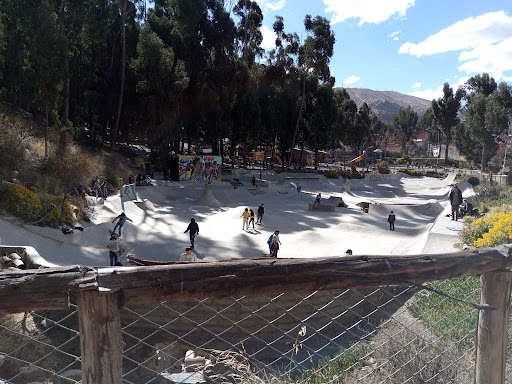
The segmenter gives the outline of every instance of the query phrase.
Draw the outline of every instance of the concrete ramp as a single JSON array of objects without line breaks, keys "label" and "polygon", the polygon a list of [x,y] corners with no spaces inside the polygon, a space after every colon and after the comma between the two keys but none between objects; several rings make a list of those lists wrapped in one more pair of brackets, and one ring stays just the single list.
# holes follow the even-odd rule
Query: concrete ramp
[{"label": "concrete ramp", "polygon": [[219,201],[217,200],[213,194],[212,189],[212,184],[206,184],[203,192],[199,199],[195,200],[193,203],[197,205],[204,205],[209,206],[220,207],[221,205]]},{"label": "concrete ramp", "polygon": [[147,200],[139,201],[134,201],[135,205],[141,209],[147,211],[154,211],[155,209],[155,207],[152,202],[146,199]]}]

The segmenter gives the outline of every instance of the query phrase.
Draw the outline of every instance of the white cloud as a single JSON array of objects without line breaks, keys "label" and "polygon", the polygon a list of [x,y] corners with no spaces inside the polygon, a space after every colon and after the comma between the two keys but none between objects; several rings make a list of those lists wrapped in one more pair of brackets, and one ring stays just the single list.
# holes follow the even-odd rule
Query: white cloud
[{"label": "white cloud", "polygon": [[351,76],[344,80],[343,84],[345,84],[350,85],[355,83],[359,81],[360,79],[360,77],[356,76]]},{"label": "white cloud", "polygon": [[261,46],[262,48],[266,49],[270,49],[275,48],[276,35],[274,31],[269,28],[265,26],[261,26],[260,30],[263,36],[263,40]]},{"label": "white cloud", "polygon": [[366,23],[364,22],[377,24],[384,21],[397,14],[401,17],[405,16],[407,8],[414,6],[415,0],[346,0],[342,1],[338,0],[324,0],[324,4],[327,6],[325,13],[333,12],[333,16],[331,22],[332,25],[351,18],[359,19],[359,25]]},{"label": "white cloud", "polygon": [[417,83],[413,84],[412,88],[421,88],[421,83],[419,82],[415,82]]},{"label": "white cloud", "polygon": [[460,21],[416,44],[408,42],[400,46],[399,53],[406,53],[418,57],[429,55],[445,53],[451,51],[461,51],[458,62],[462,62],[458,69],[467,74],[487,72],[497,81],[512,81],[510,74],[512,70],[512,17],[508,16],[502,11],[485,14],[477,17],[473,17]]},{"label": "white cloud", "polygon": [[285,5],[286,1],[284,0],[275,1],[263,0],[257,0],[257,2],[262,9],[269,9],[273,11],[281,10]]},{"label": "white cloud", "polygon": [[487,73],[497,80],[512,81],[512,76],[507,77],[503,72],[512,71],[512,37],[511,37],[496,44],[482,45],[477,47],[470,51],[465,51],[460,54],[459,61],[464,63],[460,65],[458,69],[468,74],[474,73],[485,72]]},{"label": "white cloud", "polygon": [[502,10],[498,12],[489,13],[473,18],[469,18],[452,25],[445,29],[435,34],[430,36],[425,40],[417,44],[409,42],[403,44],[399,49],[399,53],[407,53],[417,57],[459,50],[474,48],[483,45],[493,44],[501,41],[512,35],[512,17],[508,17]]},{"label": "white cloud", "polygon": [[402,32],[400,31],[396,31],[392,33],[388,36],[393,39],[392,40],[396,41],[400,39],[399,38],[398,35]]},{"label": "white cloud", "polygon": [[421,91],[417,91],[410,93],[411,96],[415,96],[423,99],[430,100],[436,99],[440,97],[442,97],[442,90],[443,86],[441,86],[434,90],[430,89],[429,89]]},{"label": "white cloud", "polygon": [[[437,99],[443,97],[443,91],[444,83],[440,85],[435,89],[429,89],[421,91],[417,91],[410,93],[410,95],[429,100]],[[468,77],[460,77],[455,84],[452,84],[448,81],[454,92],[468,80]]]}]

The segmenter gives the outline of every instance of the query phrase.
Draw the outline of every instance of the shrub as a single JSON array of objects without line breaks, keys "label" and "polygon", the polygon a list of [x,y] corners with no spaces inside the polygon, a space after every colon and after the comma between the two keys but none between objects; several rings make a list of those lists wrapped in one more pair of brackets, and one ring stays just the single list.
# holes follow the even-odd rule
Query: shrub
[{"label": "shrub", "polygon": [[377,166],[377,172],[380,174],[389,174],[390,172],[390,170],[387,162],[383,161],[381,161]]},{"label": "shrub", "polygon": [[410,158],[408,157],[400,157],[402,158],[398,158],[396,161],[397,164],[407,164],[410,160]]},{"label": "shrub", "polygon": [[69,201],[64,201],[64,210],[62,205],[63,200],[62,197],[52,195],[48,195],[41,198],[42,207],[43,207],[42,211],[43,215],[47,215],[41,222],[42,226],[58,227],[64,223],[70,225],[73,223],[73,214],[72,207]]},{"label": "shrub", "polygon": [[425,176],[430,177],[436,178],[443,179],[446,177],[446,174],[441,172],[441,173],[436,172],[436,171],[429,170],[425,172]]},{"label": "shrub", "polygon": [[405,169],[400,171],[410,176],[422,176],[422,173],[414,169]]},{"label": "shrub", "polygon": [[462,238],[466,244],[477,247],[492,247],[503,244],[510,243],[512,236],[512,213],[499,212],[483,218],[476,219],[462,229]]},{"label": "shrub", "polygon": [[342,173],[342,177],[346,179],[361,179],[365,176],[357,171],[354,172],[350,171],[343,171]]},{"label": "shrub", "polygon": [[42,207],[40,199],[38,195],[26,188],[22,186],[14,184],[10,184],[7,188],[8,211],[26,221],[35,221],[39,219],[42,211]]},{"label": "shrub", "polygon": [[329,179],[338,179],[339,177],[339,173],[334,170],[330,169],[324,173],[324,176]]},{"label": "shrub", "polygon": [[469,177],[467,181],[469,182],[467,183],[470,183],[473,187],[478,185],[480,184],[480,180],[476,177],[474,176],[470,176],[472,177]]},{"label": "shrub", "polygon": [[488,231],[484,232],[481,237],[477,239],[474,243],[476,247],[493,247],[498,245],[510,243],[512,236],[512,214],[508,213],[500,212],[481,219],[474,220],[473,224],[482,226],[483,227],[488,227]]}]

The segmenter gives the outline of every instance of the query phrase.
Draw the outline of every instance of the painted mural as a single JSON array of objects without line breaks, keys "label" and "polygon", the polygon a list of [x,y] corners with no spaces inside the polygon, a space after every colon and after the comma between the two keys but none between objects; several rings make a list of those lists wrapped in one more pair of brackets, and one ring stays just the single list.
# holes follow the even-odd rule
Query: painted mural
[{"label": "painted mural", "polygon": [[193,155],[181,155],[179,158],[179,181],[190,180],[197,182],[206,182],[210,183],[214,180],[220,180],[221,174],[222,156],[213,156],[205,155],[201,156]]}]

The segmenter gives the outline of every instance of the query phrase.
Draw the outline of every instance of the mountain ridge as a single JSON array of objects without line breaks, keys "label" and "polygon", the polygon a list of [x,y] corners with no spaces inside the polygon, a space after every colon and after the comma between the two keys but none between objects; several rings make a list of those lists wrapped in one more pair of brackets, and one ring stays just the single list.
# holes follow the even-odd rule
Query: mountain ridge
[{"label": "mountain ridge", "polygon": [[388,123],[392,123],[393,116],[397,113],[400,107],[405,108],[410,105],[420,118],[431,105],[431,100],[423,99],[415,96],[407,95],[394,91],[378,91],[365,88],[357,88],[339,87],[334,89],[336,90],[345,89],[351,98],[356,104],[358,108],[365,102],[366,102],[373,112],[378,116],[381,121]]}]

